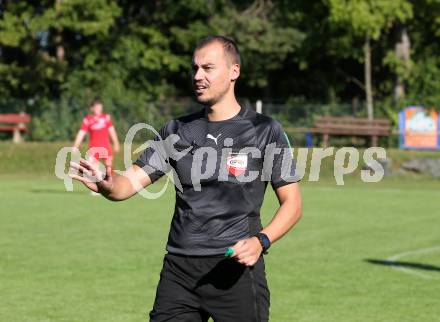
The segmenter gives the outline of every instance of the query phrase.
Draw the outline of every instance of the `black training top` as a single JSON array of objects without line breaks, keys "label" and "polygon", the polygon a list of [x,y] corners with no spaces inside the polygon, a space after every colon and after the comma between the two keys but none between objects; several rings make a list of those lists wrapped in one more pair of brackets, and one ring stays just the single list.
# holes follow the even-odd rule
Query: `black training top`
[{"label": "black training top", "polygon": [[176,202],[167,245],[167,252],[186,255],[207,256],[224,254],[226,249],[242,239],[247,238],[259,232],[262,228],[260,217],[260,210],[268,180],[274,189],[290,183],[299,181],[295,178],[295,167],[289,142],[280,124],[269,117],[241,108],[240,112],[231,119],[213,122],[206,118],[204,109],[199,112],[169,122],[160,130],[159,135],[143,152],[135,163],[146,171],[153,182],[169,171],[173,173],[176,189]]}]

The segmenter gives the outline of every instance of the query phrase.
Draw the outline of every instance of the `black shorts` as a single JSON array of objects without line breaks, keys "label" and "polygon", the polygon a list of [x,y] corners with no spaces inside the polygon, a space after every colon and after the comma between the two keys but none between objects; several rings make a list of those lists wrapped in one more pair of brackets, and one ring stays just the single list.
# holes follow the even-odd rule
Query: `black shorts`
[{"label": "black shorts", "polygon": [[215,322],[257,322],[268,321],[269,311],[269,292],[265,275],[264,261],[262,256],[253,267],[247,267],[239,263],[235,259],[220,257],[203,257],[185,256],[166,254],[164,260],[153,309],[150,313],[150,322],[169,321],[196,322],[207,321],[211,316]]}]

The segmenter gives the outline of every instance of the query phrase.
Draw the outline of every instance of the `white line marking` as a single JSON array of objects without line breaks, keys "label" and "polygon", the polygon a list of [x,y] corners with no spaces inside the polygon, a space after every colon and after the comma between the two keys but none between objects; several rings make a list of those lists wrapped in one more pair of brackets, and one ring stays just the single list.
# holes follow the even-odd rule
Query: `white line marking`
[{"label": "white line marking", "polygon": [[[440,246],[436,246],[436,247],[427,248],[411,251],[398,254],[392,256],[386,259],[388,261],[392,263],[401,258],[412,255],[416,255],[420,254],[429,253],[437,251],[440,251]],[[423,274],[419,272],[414,271],[408,268],[396,265],[400,265],[397,262],[395,266],[392,266],[392,268],[403,272],[412,275],[426,279],[436,279],[436,278],[429,275]]]}]

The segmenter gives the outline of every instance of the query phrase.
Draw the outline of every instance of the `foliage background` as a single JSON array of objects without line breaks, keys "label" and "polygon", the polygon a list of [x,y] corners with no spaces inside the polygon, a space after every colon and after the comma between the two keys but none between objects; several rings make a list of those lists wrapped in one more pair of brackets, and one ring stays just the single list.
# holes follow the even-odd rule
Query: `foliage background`
[{"label": "foliage background", "polygon": [[[0,0],[0,113],[24,111],[33,115],[31,140],[72,140],[92,98],[99,95],[104,101],[106,110],[112,114],[119,131],[124,133],[132,124],[145,121],[158,127],[167,119],[198,107],[191,101],[190,66],[192,51],[198,39],[209,34],[222,34],[236,39],[241,52],[243,64],[237,92],[243,105],[252,107],[258,98],[287,126],[310,122],[317,113],[365,115],[363,79],[364,71],[362,48],[365,37],[371,37],[373,90],[376,117],[389,117],[395,123],[397,111],[409,104],[438,108],[440,97],[439,71],[440,2],[435,0],[364,1],[356,0],[323,0],[308,2],[297,0],[189,1],[66,0],[22,1]],[[404,62],[397,57],[395,48],[403,29],[410,39],[410,60]],[[392,92],[398,83],[404,87],[404,95],[396,100]],[[309,106],[324,106],[309,111]],[[307,122],[301,117],[308,113]]]}]

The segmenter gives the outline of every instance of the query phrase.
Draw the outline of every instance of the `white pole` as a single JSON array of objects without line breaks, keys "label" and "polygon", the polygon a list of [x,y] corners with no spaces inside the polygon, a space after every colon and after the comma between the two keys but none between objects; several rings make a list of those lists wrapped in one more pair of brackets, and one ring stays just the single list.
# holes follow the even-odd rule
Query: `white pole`
[{"label": "white pole", "polygon": [[256,105],[256,112],[260,114],[262,114],[262,102],[261,100],[257,100]]}]

